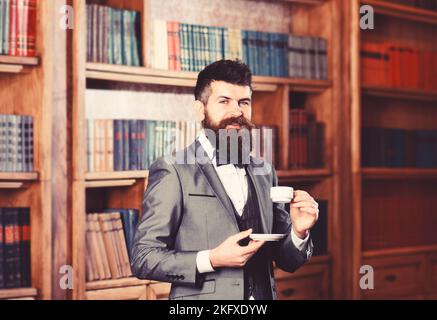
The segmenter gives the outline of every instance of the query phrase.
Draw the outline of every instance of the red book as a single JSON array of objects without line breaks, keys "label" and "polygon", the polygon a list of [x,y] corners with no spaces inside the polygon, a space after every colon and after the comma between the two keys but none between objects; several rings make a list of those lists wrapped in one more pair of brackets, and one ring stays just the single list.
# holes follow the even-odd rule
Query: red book
[{"label": "red book", "polygon": [[17,44],[18,22],[18,0],[11,0],[10,5],[10,20],[9,41],[9,55],[14,56],[18,55],[17,54]]},{"label": "red book", "polygon": [[36,56],[36,50],[37,16],[37,1],[39,0],[26,0],[27,4],[27,19],[25,20],[27,23],[26,33],[27,39],[26,43],[27,45],[27,56]]},{"label": "red book", "polygon": [[389,72],[388,70],[391,85],[394,87],[399,87],[400,85],[400,53],[397,46],[393,44],[391,44],[388,49],[389,61]]},{"label": "red book", "polygon": [[36,42],[36,20],[37,0],[13,0],[11,3],[11,44],[13,43],[12,49],[17,56],[35,56]]},{"label": "red book", "polygon": [[173,22],[169,21],[167,23],[167,32],[168,52],[168,66],[169,70],[175,70],[174,59],[174,45],[173,26]]},{"label": "red book", "polygon": [[379,83],[384,86],[388,86],[390,85],[388,73],[389,71],[389,57],[388,48],[387,44],[383,43],[379,44],[378,44],[381,57],[380,62],[380,79]]},{"label": "red book", "polygon": [[173,26],[174,36],[174,48],[175,66],[175,70],[181,71],[181,59],[180,40],[180,23],[178,22],[174,22]]},{"label": "red book", "polygon": [[410,60],[409,66],[410,68],[410,84],[412,88],[419,88],[420,84],[419,77],[420,77],[419,72],[419,51],[413,48],[410,51],[410,56],[409,54]]}]

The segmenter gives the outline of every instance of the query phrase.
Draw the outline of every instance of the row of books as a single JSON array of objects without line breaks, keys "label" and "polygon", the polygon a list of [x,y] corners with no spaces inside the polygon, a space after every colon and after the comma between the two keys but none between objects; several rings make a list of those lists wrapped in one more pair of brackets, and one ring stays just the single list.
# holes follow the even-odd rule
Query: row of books
[{"label": "row of books", "polygon": [[393,87],[418,88],[432,90],[437,89],[437,79],[435,75],[437,72],[437,52],[423,51],[407,46],[388,43],[364,42],[362,45],[361,58],[362,56],[362,83],[367,84]]},{"label": "row of books", "polygon": [[0,55],[23,56],[35,56],[36,52],[36,18],[37,0],[0,0]]},{"label": "row of books", "polygon": [[367,127],[362,129],[362,165],[365,167],[411,167],[428,168],[437,167],[437,130],[411,130],[387,128]]},{"label": "row of books", "polygon": [[130,254],[133,242],[135,229],[138,222],[138,210],[132,209],[107,209],[100,213],[87,213],[87,220],[86,243],[86,275],[87,281],[124,278],[131,276],[132,274],[130,266]]},{"label": "row of books", "polygon": [[8,288],[31,287],[30,235],[31,233],[30,218],[30,208],[0,208],[0,288]]},{"label": "row of books", "polygon": [[125,171],[130,170],[147,170],[154,161],[160,157],[171,154],[174,150],[181,150],[194,141],[201,128],[200,123],[193,121],[179,121],[141,120],[98,120],[87,120],[87,159],[89,172]]},{"label": "row of books", "polygon": [[11,115],[0,115],[0,172],[33,172],[33,119],[31,116]]},{"label": "row of books", "polygon": [[86,6],[87,18],[87,60],[90,62],[97,62],[113,64],[128,65],[137,66],[141,65],[140,52],[140,14],[136,11],[116,9],[106,6],[92,4]]},{"label": "row of books", "polygon": [[321,122],[313,121],[310,113],[303,109],[291,109],[289,115],[290,132],[289,141],[289,167],[294,169],[305,168],[324,168],[324,152],[325,130],[325,124]]},{"label": "row of books", "polygon": [[437,0],[389,0],[392,2],[405,5],[416,7],[429,10],[437,10]]},{"label": "row of books", "polygon": [[202,70],[206,65],[221,59],[240,59],[249,65],[253,73],[257,75],[304,78],[309,79],[327,79],[327,43],[325,39],[313,37],[299,36],[280,33],[271,33],[237,29],[233,28],[206,26],[182,23],[171,21],[155,20],[153,24],[152,63],[151,67],[157,69],[179,70],[196,72]]}]

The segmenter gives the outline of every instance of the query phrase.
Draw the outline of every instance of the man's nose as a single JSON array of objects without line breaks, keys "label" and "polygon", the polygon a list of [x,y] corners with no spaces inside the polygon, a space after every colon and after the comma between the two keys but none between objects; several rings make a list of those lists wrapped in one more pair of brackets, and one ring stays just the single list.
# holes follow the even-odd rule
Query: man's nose
[{"label": "man's nose", "polygon": [[232,112],[232,116],[238,117],[242,115],[243,114],[239,104],[237,101],[233,101],[232,104],[232,108],[233,108]]}]

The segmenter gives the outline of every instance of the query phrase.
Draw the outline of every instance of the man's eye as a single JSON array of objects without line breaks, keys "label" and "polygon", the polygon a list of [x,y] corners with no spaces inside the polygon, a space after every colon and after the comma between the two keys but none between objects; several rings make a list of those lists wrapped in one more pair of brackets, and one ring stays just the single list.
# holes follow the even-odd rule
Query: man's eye
[{"label": "man's eye", "polygon": [[249,106],[249,102],[247,101],[243,101],[245,102],[240,102],[240,105],[247,106]]},{"label": "man's eye", "polygon": [[221,100],[220,103],[227,103],[229,101],[225,100]]}]

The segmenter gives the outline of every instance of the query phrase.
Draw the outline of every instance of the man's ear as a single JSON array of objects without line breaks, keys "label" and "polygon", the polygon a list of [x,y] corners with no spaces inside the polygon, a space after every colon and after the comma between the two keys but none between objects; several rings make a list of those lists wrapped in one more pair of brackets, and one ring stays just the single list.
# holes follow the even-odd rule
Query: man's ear
[{"label": "man's ear", "polygon": [[205,106],[201,101],[197,100],[194,102],[194,106],[196,111],[197,120],[200,122],[204,120],[205,116]]}]

